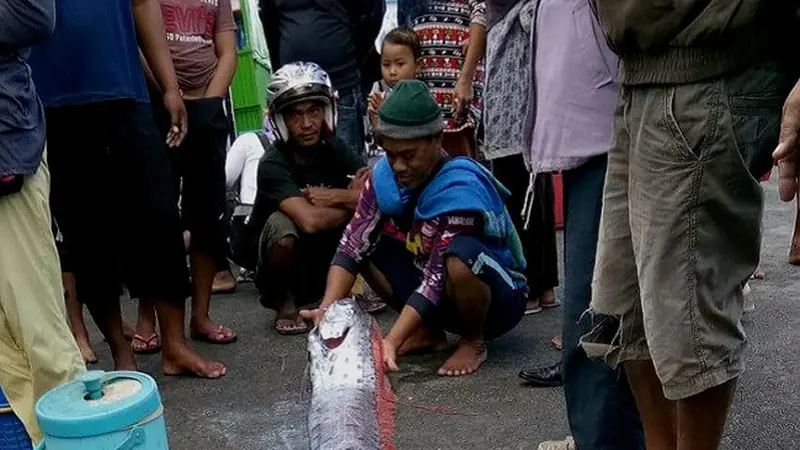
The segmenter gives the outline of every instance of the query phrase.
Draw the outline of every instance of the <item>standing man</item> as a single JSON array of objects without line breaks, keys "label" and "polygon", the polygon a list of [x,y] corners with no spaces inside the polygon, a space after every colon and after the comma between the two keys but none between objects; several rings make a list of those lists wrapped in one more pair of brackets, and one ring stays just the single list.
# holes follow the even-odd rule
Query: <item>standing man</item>
[{"label": "standing man", "polygon": [[259,0],[261,19],[264,27],[273,68],[278,68],[292,62],[307,61],[316,63],[329,75],[338,96],[336,135],[361,155],[364,148],[364,115],[366,111],[363,86],[370,86],[380,78],[379,65],[371,56],[375,53],[374,43],[381,28],[385,7],[385,0]]},{"label": "standing man", "polygon": [[0,256],[0,387],[36,445],[42,438],[34,412],[35,402],[50,389],[68,381],[85,370],[82,358],[66,321],[58,258],[52,233],[48,197],[50,189],[49,171],[43,157],[45,142],[44,110],[37,96],[26,60],[29,53],[28,47],[38,44],[52,34],[56,15],[55,0],[0,0],[0,127]]},{"label": "standing man", "polygon": [[792,3],[761,0],[720,0],[659,2],[636,0],[596,0],[598,16],[613,49],[620,57],[621,94],[614,124],[614,143],[609,153],[591,304],[595,328],[581,339],[588,355],[625,368],[643,424],[647,450],[718,449],[738,378],[742,372],[747,337],[741,323],[743,304],[742,286],[758,266],[763,198],[757,178],[768,170],[779,133],[781,107],[792,82],[780,57],[787,54],[784,32],[797,30]]},{"label": "standing man", "polygon": [[[185,228],[191,233],[189,249],[193,290],[190,334],[193,339],[216,344],[228,344],[237,340],[237,336],[229,329],[213,322],[209,313],[213,283],[217,268],[217,261],[226,261],[227,251],[226,233],[223,220],[226,194],[225,175],[226,146],[230,127],[223,105],[236,69],[236,30],[230,0],[160,0],[168,45],[187,113],[189,128],[186,138],[178,147],[166,150],[170,156],[174,190],[181,190],[181,212]],[[155,330],[155,317],[153,305],[140,300],[137,332],[133,344],[136,351],[148,353],[159,350],[160,345]],[[163,136],[167,136],[170,128],[170,114],[160,102],[153,102],[153,114]],[[165,93],[144,60],[151,96],[157,98]]]},{"label": "standing man", "polygon": [[116,369],[137,369],[131,344],[123,337],[119,298],[123,279],[127,284],[132,297],[154,302],[159,315],[163,343],[162,370],[171,375],[189,373],[208,378],[217,378],[225,374],[225,366],[201,357],[186,345],[184,333],[184,304],[189,291],[177,197],[171,184],[169,163],[162,136],[153,120],[137,46],[137,38],[143,54],[164,92],[162,97],[152,99],[163,103],[170,116],[170,128],[166,141],[173,148],[181,143],[187,131],[186,114],[167,44],[158,0],[111,0],[100,2],[77,0],[60,0],[57,5],[58,21],[53,38],[32,52],[31,66],[47,113],[48,162],[53,175],[52,206],[59,227],[74,253],[74,269],[78,299],[86,305],[110,346]]}]

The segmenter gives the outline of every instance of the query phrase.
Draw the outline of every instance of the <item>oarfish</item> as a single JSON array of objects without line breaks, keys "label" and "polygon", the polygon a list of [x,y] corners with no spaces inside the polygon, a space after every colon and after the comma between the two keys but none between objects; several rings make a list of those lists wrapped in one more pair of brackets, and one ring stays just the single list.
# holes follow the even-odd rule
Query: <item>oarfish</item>
[{"label": "oarfish", "polygon": [[311,450],[395,450],[392,440],[395,418],[395,397],[384,369],[382,335],[376,321],[352,299],[342,299],[330,305],[319,324],[309,333],[308,348],[310,362],[311,400],[308,415],[308,427]]}]

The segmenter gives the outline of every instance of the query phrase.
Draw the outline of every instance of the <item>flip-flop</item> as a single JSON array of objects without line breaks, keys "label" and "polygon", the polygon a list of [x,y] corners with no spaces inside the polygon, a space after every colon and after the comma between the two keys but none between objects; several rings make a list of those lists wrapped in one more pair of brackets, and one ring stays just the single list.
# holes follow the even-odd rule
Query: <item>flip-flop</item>
[{"label": "flip-flop", "polygon": [[[277,316],[273,324],[273,328],[274,328],[276,332],[282,335],[295,335],[307,333],[309,330],[308,325],[303,322],[300,325],[298,321],[299,316],[294,318],[290,317],[282,316]],[[291,321],[294,326],[292,327],[279,327],[278,325],[279,321]]]},{"label": "flip-flop", "polygon": [[539,303],[541,308],[546,309],[557,307],[561,305],[560,301],[556,299],[552,302],[548,303],[544,303],[540,301],[540,303]]},{"label": "flip-flop", "polygon": [[524,315],[532,315],[537,314],[543,311],[543,308],[540,306],[538,306],[534,308],[529,308],[525,310]]},{"label": "flip-flop", "polygon": [[362,309],[369,314],[377,314],[386,310],[387,304],[379,299],[369,298],[362,296],[357,296],[356,298],[357,302]]},{"label": "flip-flop", "polygon": [[[238,336],[232,333],[231,337],[227,339],[213,339],[209,334],[192,332],[190,335],[191,339],[199,342],[203,342],[212,344],[223,345],[231,344],[237,342]],[[219,335],[223,334],[222,332],[225,328],[222,326],[218,326],[217,330],[214,334]]]},{"label": "flip-flop", "polygon": [[[142,354],[146,355],[158,353],[162,349],[158,334],[154,333],[149,339],[146,339],[141,335],[137,333],[132,340],[131,345],[135,354]],[[136,350],[133,346],[133,342],[138,342],[144,343],[144,348]]]}]

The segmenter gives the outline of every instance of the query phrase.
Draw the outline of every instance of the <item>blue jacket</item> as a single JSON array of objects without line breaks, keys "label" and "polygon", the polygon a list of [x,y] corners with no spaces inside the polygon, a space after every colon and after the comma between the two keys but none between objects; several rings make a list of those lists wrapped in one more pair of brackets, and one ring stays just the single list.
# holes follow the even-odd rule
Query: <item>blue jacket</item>
[{"label": "blue jacket", "polygon": [[35,173],[40,165],[45,143],[45,128],[44,111],[36,92],[31,76],[31,71],[26,61],[29,54],[28,48],[42,41],[52,34],[55,24],[55,0],[0,0],[0,177],[11,175],[27,175]]},{"label": "blue jacket", "polygon": [[[474,212],[482,214],[484,227],[481,241],[499,257],[499,261],[510,274],[524,285],[524,278],[521,274],[524,270],[526,265],[521,242],[505,205],[505,201],[511,194],[486,168],[468,157],[455,157],[446,162],[422,191],[414,207],[414,219],[421,221],[431,220],[437,217],[457,212]],[[385,156],[376,163],[373,172],[373,185],[381,214],[389,216],[400,216],[405,212],[412,195],[412,190],[398,186],[393,172]]]}]

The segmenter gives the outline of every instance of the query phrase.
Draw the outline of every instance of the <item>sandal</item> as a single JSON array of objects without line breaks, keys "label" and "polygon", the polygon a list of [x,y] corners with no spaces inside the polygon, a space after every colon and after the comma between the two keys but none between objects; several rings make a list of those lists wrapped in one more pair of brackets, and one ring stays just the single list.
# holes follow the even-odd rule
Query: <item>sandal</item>
[{"label": "sandal", "polygon": [[[222,326],[218,326],[214,332],[206,334],[207,333],[191,332],[190,336],[192,340],[213,344],[225,345],[233,343],[238,340],[238,336],[236,335],[230,330]],[[228,338],[223,337],[228,334]]]},{"label": "sandal", "polygon": [[[162,348],[158,334],[154,333],[148,338],[146,339],[141,335],[137,333],[133,337],[131,344],[135,354],[145,354],[143,355],[154,354],[160,352]],[[142,343],[139,345],[137,349],[137,343]]]},{"label": "sandal", "polygon": [[378,297],[369,297],[362,295],[355,296],[356,301],[361,308],[363,310],[369,314],[377,314],[382,312],[387,309],[387,304]]},{"label": "sandal", "polygon": [[293,317],[289,316],[284,316],[278,315],[275,319],[273,326],[276,332],[282,335],[292,335],[303,334],[309,331],[308,326],[305,322],[298,314]]}]

